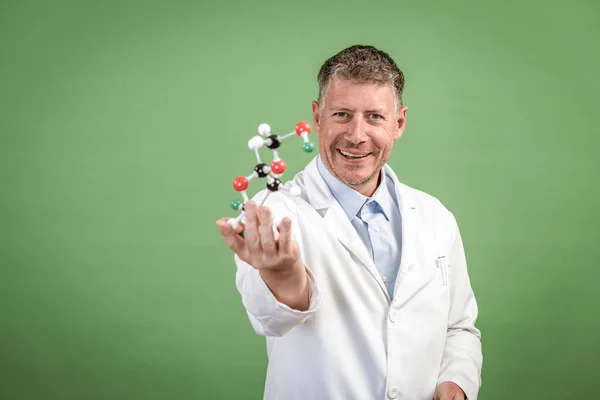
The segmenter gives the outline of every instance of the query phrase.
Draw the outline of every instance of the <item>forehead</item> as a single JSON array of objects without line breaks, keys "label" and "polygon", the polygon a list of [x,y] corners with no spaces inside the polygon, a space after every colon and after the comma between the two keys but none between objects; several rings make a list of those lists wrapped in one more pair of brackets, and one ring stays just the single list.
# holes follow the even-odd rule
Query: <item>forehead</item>
[{"label": "forehead", "polygon": [[357,108],[382,109],[394,107],[394,95],[392,87],[386,84],[381,84],[374,82],[359,82],[352,80],[344,80],[332,79],[325,98],[325,106],[336,108],[347,108],[352,109]]}]

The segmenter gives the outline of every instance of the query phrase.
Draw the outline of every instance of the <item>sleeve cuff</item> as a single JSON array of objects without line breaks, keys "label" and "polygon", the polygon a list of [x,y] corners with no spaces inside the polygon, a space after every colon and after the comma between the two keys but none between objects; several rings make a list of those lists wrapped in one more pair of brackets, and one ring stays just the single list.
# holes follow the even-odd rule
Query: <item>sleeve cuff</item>
[{"label": "sleeve cuff", "polygon": [[247,311],[264,329],[264,335],[269,336],[282,336],[288,332],[297,325],[301,324],[318,309],[321,301],[321,292],[312,272],[307,267],[306,270],[310,278],[311,290],[311,296],[308,310],[304,311],[295,310],[277,300],[261,277],[258,270],[251,267],[241,289],[242,297],[242,301]]}]

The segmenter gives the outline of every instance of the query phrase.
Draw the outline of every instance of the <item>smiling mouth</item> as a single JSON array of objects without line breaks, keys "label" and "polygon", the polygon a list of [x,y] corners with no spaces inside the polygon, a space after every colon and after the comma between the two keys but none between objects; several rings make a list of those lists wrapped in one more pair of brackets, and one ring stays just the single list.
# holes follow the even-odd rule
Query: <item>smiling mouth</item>
[{"label": "smiling mouth", "polygon": [[338,153],[342,155],[344,157],[348,159],[361,159],[366,157],[370,155],[372,153],[360,154],[354,154],[343,151],[339,149],[337,149]]}]

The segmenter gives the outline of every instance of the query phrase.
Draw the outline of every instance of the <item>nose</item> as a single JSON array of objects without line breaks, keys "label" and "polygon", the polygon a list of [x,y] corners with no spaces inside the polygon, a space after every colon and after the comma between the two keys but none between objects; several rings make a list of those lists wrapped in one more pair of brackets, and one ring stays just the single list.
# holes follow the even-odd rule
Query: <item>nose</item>
[{"label": "nose", "polygon": [[366,131],[367,127],[367,123],[361,115],[357,115],[349,122],[348,131],[346,135],[347,140],[351,141],[352,143],[357,144],[367,141],[367,135]]}]

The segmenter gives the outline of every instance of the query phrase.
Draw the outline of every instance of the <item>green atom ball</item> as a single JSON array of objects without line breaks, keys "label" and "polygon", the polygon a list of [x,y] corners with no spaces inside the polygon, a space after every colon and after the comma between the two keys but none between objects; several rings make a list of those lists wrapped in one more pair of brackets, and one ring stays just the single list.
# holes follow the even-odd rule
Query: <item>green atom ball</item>
[{"label": "green atom ball", "polygon": [[241,204],[241,201],[236,199],[231,201],[230,205],[233,210],[238,210]]},{"label": "green atom ball", "polygon": [[303,150],[308,153],[312,152],[314,149],[314,144],[311,142],[305,142],[303,145]]}]

